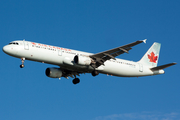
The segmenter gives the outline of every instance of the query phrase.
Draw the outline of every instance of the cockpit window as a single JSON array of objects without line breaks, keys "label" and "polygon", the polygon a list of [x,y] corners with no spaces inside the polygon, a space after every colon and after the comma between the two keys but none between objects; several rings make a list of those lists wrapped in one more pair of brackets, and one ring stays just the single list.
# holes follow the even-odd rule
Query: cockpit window
[{"label": "cockpit window", "polygon": [[18,45],[20,44],[16,42],[12,42],[10,43],[9,42],[9,46],[11,44]]}]

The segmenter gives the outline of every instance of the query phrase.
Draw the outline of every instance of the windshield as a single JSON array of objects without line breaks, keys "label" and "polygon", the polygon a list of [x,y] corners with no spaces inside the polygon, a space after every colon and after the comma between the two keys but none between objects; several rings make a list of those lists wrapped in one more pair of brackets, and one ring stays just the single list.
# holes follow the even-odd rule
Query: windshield
[{"label": "windshield", "polygon": [[9,42],[9,46],[11,44],[18,45],[20,44],[17,42],[12,42],[10,43]]}]

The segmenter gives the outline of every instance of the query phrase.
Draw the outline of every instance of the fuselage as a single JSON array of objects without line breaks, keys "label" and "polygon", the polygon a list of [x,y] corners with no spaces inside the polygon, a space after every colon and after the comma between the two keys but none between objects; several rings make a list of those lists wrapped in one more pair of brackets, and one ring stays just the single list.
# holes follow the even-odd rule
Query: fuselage
[{"label": "fuselage", "polygon": [[[7,54],[14,57],[20,58],[24,58],[27,60],[35,61],[50,64],[56,65],[69,70],[75,71],[79,71],[83,73],[91,73],[94,69],[94,68],[90,66],[91,65],[79,65],[74,63],[74,56],[77,55],[81,56],[85,56],[94,55],[91,53],[89,53],[70,49],[48,45],[22,40],[17,40],[19,41],[14,41],[10,43],[10,44],[3,47],[3,51]],[[95,68],[97,70],[101,73],[115,76],[126,77],[131,77],[146,76],[150,75],[163,74],[164,72],[163,70],[155,71],[151,71],[148,66],[146,66],[138,62],[135,62],[116,58],[116,60],[112,59],[108,60],[102,65],[97,68]]]}]

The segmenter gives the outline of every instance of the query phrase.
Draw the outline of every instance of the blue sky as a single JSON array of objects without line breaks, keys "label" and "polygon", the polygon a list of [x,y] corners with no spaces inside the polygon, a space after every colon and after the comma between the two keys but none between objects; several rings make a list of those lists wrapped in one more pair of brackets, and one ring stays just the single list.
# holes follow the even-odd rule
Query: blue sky
[{"label": "blue sky", "polygon": [[[0,30],[1,48],[5,45],[14,40],[20,40],[24,39],[31,41],[63,47],[90,52],[96,53],[133,42],[137,40],[148,39],[146,44],[141,44],[134,47],[129,54],[122,54],[119,58],[138,61],[155,41],[162,44],[160,57],[158,65],[174,62],[180,63],[179,49],[180,11],[180,2],[177,0],[168,1],[164,0],[153,0],[149,1],[141,0],[131,0],[127,1],[117,0],[77,0],[79,1],[71,0],[64,1],[54,0],[15,0],[0,0]],[[37,120],[41,119],[46,120],[120,120],[180,120],[180,94],[179,64],[166,69],[164,75],[152,76],[136,78],[128,78],[108,76],[102,74],[94,78],[90,74],[82,75],[80,84],[76,85],[72,85],[72,79],[52,79],[45,76],[45,68],[55,66],[51,65],[29,61],[25,61],[25,68],[21,69],[18,66],[22,63],[19,59],[11,57],[0,51],[1,58],[0,67],[1,76],[0,83],[0,119],[5,120]]]}]

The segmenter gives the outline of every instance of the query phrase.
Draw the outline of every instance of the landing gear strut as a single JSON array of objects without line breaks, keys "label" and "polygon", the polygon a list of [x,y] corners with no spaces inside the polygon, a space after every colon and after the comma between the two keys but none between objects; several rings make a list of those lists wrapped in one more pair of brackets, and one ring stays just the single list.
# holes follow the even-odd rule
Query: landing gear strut
[{"label": "landing gear strut", "polygon": [[80,79],[78,78],[74,78],[76,79],[73,79],[72,83],[73,81],[73,84],[76,84],[80,82]]},{"label": "landing gear strut", "polygon": [[24,68],[24,64],[25,58],[21,58],[22,65],[21,63],[20,68]]}]

